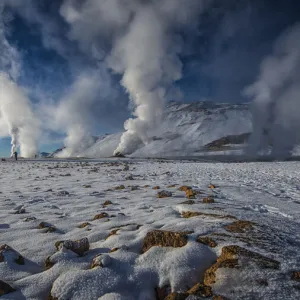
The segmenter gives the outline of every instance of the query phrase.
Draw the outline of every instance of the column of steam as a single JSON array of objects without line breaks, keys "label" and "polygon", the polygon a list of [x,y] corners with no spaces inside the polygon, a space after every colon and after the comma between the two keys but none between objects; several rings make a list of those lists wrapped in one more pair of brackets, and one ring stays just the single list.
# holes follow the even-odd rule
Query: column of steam
[{"label": "column of steam", "polygon": [[11,157],[13,157],[15,153],[16,151],[17,153],[18,141],[18,130],[17,128],[13,128],[9,130],[11,138]]},{"label": "column of steam", "polygon": [[123,77],[121,83],[127,90],[136,108],[133,115],[137,118],[131,118],[124,123],[125,131],[117,148],[114,152],[114,156],[121,156],[135,152],[141,145],[149,143],[148,131],[158,125],[163,112],[165,96],[165,91],[171,86],[173,82],[181,78],[181,73],[182,65],[178,57],[178,45],[174,44],[172,33],[173,28],[172,19],[165,11],[160,11],[160,6],[152,6],[147,5],[139,7],[130,25],[127,33],[121,38],[117,42],[113,50],[110,62],[111,68],[118,73],[123,73]]}]

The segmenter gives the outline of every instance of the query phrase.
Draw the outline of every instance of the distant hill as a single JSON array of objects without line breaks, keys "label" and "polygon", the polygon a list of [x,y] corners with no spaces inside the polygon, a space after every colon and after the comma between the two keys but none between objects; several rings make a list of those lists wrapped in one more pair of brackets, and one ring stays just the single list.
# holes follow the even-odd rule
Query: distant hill
[{"label": "distant hill", "polygon": [[[166,108],[161,122],[157,128],[149,133],[151,142],[141,147],[131,154],[132,157],[157,157],[197,155],[202,152],[215,150],[220,151],[225,145],[234,144],[243,144],[247,139],[252,129],[251,115],[248,104],[217,104],[210,102],[197,102],[186,104],[187,103],[170,102]],[[76,154],[78,156],[96,158],[112,156],[113,152],[119,143],[122,133],[107,135],[95,138],[95,143],[90,147]],[[55,156],[63,149],[58,149],[50,155]],[[236,150],[234,147],[230,149]]]}]

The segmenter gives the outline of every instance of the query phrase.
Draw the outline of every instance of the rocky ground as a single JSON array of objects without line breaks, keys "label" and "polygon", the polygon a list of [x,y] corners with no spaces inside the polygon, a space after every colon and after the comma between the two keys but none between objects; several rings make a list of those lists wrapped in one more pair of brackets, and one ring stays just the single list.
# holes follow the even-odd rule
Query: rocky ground
[{"label": "rocky ground", "polygon": [[200,163],[180,161],[136,160],[78,161],[43,161],[3,161],[0,165],[0,299],[200,299],[300,299],[300,162],[264,163]]}]

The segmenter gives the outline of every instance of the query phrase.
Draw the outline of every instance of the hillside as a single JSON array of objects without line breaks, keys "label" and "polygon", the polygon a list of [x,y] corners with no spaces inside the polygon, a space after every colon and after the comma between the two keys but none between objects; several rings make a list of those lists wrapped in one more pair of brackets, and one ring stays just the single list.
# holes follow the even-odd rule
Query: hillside
[{"label": "hillside", "polygon": [[[174,102],[170,102],[166,108],[161,123],[156,130],[149,133],[152,141],[136,151],[130,156],[135,157],[156,157],[197,155],[206,151],[205,146],[221,138],[229,136],[246,134],[252,131],[251,116],[248,104],[217,104],[209,102],[200,102],[185,104]],[[77,156],[95,158],[111,156],[118,144],[122,133],[107,135],[101,139],[98,139],[93,146],[77,154]]]}]

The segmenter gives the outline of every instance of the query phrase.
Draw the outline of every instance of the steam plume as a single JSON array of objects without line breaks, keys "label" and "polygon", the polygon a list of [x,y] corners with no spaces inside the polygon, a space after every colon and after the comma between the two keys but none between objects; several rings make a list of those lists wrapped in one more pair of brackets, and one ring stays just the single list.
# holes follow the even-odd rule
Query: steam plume
[{"label": "steam plume", "polygon": [[[178,0],[152,0],[148,1],[138,0],[115,0],[107,1],[89,0],[78,2],[70,0],[66,0],[61,8],[61,14],[71,26],[69,37],[80,42],[81,50],[90,52],[96,59],[105,60],[109,68],[122,75],[121,83],[127,91],[135,107],[134,116],[137,118],[131,118],[125,122],[125,131],[115,152],[120,152],[126,154],[134,152],[142,143],[147,144],[149,140],[148,132],[158,124],[162,115],[166,95],[173,82],[181,78],[182,66],[179,56],[182,50],[182,42],[177,32],[195,23],[204,6],[207,1],[193,0],[182,1]],[[105,51],[110,46],[111,50]]]},{"label": "steam plume", "polygon": [[16,85],[13,81],[9,79],[8,75],[0,72],[0,115],[6,124],[8,132],[7,133],[11,135],[12,153],[16,151],[17,147],[20,147],[20,152],[23,157],[31,157],[38,153],[38,141],[40,134],[40,126],[39,121],[34,114],[31,108],[30,103],[23,90]]},{"label": "steam plume", "polygon": [[250,141],[250,149],[251,153],[255,154],[259,152],[267,153],[269,146],[272,146],[272,155],[285,157],[290,155],[293,149],[300,141],[300,95],[300,24],[297,24],[282,34],[276,42],[272,54],[264,59],[261,65],[260,74],[256,82],[245,90],[246,95],[253,97],[253,134]]}]

